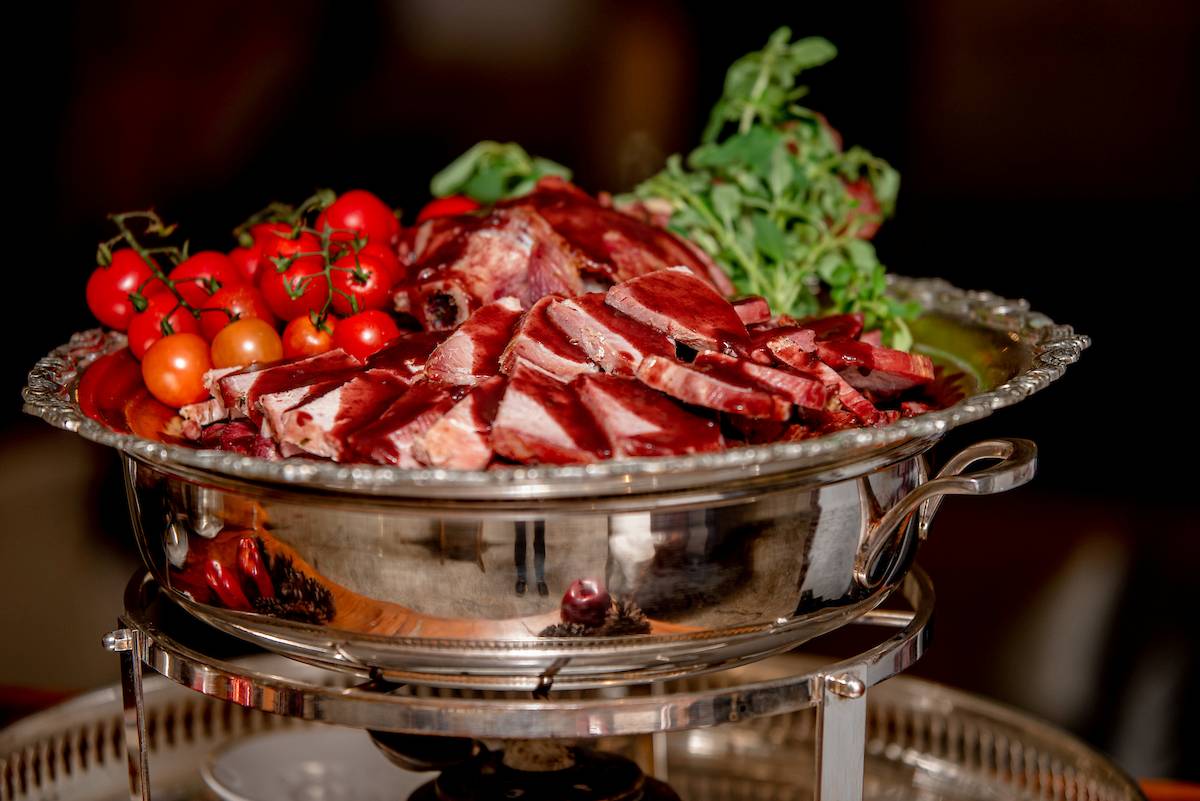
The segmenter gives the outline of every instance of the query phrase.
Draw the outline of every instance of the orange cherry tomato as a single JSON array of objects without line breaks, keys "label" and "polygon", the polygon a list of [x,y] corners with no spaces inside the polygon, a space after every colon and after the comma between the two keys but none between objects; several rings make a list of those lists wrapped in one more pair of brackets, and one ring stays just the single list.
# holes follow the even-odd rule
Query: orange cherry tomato
[{"label": "orange cherry tomato", "polygon": [[212,368],[208,344],[201,336],[191,333],[179,333],[164,337],[151,345],[144,355],[142,362],[142,376],[147,389],[161,402],[174,408],[206,400],[210,396],[203,382],[203,375]]},{"label": "orange cherry tomato", "polygon": [[321,328],[315,327],[309,316],[297,317],[286,325],[283,334],[283,358],[293,358],[316,355],[333,349],[333,333],[336,327],[336,318],[328,316],[322,324]]},{"label": "orange cherry tomato", "polygon": [[272,325],[258,318],[246,318],[229,324],[216,335],[212,342],[211,355],[212,364],[215,368],[240,367],[255,363],[273,362],[283,358],[283,349],[280,337]]}]

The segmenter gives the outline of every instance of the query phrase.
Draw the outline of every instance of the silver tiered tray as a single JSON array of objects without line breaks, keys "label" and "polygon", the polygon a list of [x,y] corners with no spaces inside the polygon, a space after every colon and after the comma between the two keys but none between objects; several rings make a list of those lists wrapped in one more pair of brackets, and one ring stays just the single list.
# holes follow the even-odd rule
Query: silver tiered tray
[{"label": "silver tiered tray", "polygon": [[[1001,493],[1031,479],[1037,452],[1026,440],[994,440],[967,447],[932,474],[924,455],[950,428],[978,419],[1045,387],[1077,359],[1089,341],[1018,302],[954,288],[939,280],[895,278],[891,290],[926,310],[912,325],[919,348],[965,377],[965,399],[947,408],[878,428],[850,430],[802,442],[732,449],[702,456],[610,461],[586,466],[507,468],[483,471],[410,470],[299,459],[272,461],[163,443],[111,430],[83,414],[73,393],[78,379],[93,359],[124,345],[120,334],[83,333],[37,364],[25,389],[26,411],[122,451],[134,529],[145,563],[163,590],[194,616],[262,647],[312,663],[417,684],[502,690],[609,687],[724,669],[780,652],[873,610],[902,583],[943,495]],[[558,627],[562,594],[575,579],[600,578],[615,601],[613,626],[590,631]]]}]

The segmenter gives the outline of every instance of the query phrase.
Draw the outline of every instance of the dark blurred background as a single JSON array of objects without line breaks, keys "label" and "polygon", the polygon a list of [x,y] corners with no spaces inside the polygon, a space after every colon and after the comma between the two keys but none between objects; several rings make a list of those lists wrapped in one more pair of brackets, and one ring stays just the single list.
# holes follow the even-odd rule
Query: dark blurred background
[{"label": "dark blurred background", "polygon": [[778,24],[832,39],[842,54],[811,75],[809,105],[824,112],[845,138],[890,160],[904,175],[898,213],[875,241],[890,269],[1029,299],[1037,309],[1094,337],[1094,346],[1061,385],[948,438],[939,455],[991,434],[1032,437],[1041,446],[1042,470],[1033,485],[1005,496],[948,501],[921,559],[939,589],[937,641],[915,673],[1005,700],[1076,732],[1137,775],[1200,779],[1198,565],[1190,368],[1194,363],[1200,131],[1200,3],[1184,0],[991,0],[821,4],[444,0],[383,3],[292,2],[54,4],[17,12],[7,27],[7,288],[0,468],[0,622],[6,629],[0,684],[60,691],[116,680],[116,663],[97,643],[120,609],[120,590],[136,564],[115,455],[19,414],[18,394],[29,366],[73,331],[91,326],[83,290],[110,211],[153,206],[183,227],[195,247],[231,247],[230,228],[272,199],[299,200],[317,186],[369,188],[397,207],[418,209],[433,173],[478,139],[512,140],[570,166],[588,190],[622,190],[659,168],[665,155],[692,148],[731,60],[760,46]]}]

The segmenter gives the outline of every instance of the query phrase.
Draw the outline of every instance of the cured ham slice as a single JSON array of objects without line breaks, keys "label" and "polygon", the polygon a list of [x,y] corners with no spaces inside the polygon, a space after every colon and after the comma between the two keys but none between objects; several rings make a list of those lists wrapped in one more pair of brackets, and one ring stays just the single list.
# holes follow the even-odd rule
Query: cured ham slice
[{"label": "cured ham slice", "polygon": [[503,373],[510,373],[518,359],[522,359],[562,381],[568,381],[581,373],[593,372],[597,369],[580,347],[572,343],[560,329],[551,323],[547,315],[547,308],[559,298],[548,296],[535,303],[522,317],[500,359],[500,368]]},{"label": "cured ham slice", "polygon": [[625,457],[645,457],[687,454],[717,450],[724,444],[716,421],[702,418],[688,412],[661,394],[632,379],[609,375],[582,375],[571,384],[585,406],[601,427],[612,446],[614,455]]},{"label": "cured ham slice", "polygon": [[448,469],[479,470],[488,466],[494,455],[491,436],[492,426],[508,381],[501,375],[482,381],[426,431],[414,439],[413,454],[418,461],[429,466]]},{"label": "cured ham slice", "polygon": [[789,419],[792,404],[779,396],[763,390],[754,383],[738,376],[707,371],[655,356],[646,359],[638,369],[637,378],[648,386],[689,404],[748,417],[781,420]]},{"label": "cured ham slice", "polygon": [[595,420],[572,389],[528,364],[518,361],[514,368],[492,427],[492,443],[496,453],[514,461],[525,463],[536,462],[558,464],[600,461],[611,456],[611,449]]},{"label": "cured ham slice", "polygon": [[652,354],[672,358],[676,350],[666,336],[618,312],[605,303],[605,293],[589,293],[578,297],[552,302],[547,308],[547,317],[571,342],[583,350],[590,360],[606,372],[632,377],[644,359]]},{"label": "cured ham slice", "polygon": [[729,353],[748,348],[750,341],[745,325],[732,305],[710,285],[698,278],[687,268],[670,268],[638,277],[612,287],[607,293],[606,302],[615,309],[642,323],[663,333],[675,340],[698,350],[713,350]]},{"label": "cured ham slice", "polygon": [[522,313],[521,301],[513,297],[505,297],[481,308],[465,323],[457,329],[429,355],[424,368],[425,374],[433,381],[457,385],[473,385],[488,377],[497,375],[500,371],[499,360],[511,337],[513,329]]}]

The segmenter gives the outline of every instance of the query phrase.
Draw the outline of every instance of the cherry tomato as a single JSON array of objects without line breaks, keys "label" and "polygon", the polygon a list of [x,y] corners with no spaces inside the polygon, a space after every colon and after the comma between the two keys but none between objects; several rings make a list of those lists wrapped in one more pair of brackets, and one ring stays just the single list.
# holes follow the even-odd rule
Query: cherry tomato
[{"label": "cherry tomato", "polygon": [[203,401],[210,396],[203,382],[203,374],[212,368],[208,344],[201,336],[191,333],[177,333],[158,340],[147,350],[142,360],[142,376],[147,388],[155,398],[167,405],[176,408],[189,404]]},{"label": "cherry tomato", "polygon": [[342,194],[317,217],[315,228],[323,232],[327,226],[334,229],[349,229],[354,234],[344,231],[336,231],[329,236],[332,241],[350,241],[356,234],[373,242],[390,244],[399,233],[400,225],[391,209],[375,195],[365,190],[351,190]]},{"label": "cherry tomato", "polygon": [[228,258],[235,266],[244,284],[256,285],[261,271],[266,261],[259,247],[235,247],[229,252]]},{"label": "cherry tomato", "polygon": [[400,331],[390,316],[385,312],[378,310],[369,310],[347,317],[339,322],[333,333],[333,345],[361,360],[379,350],[389,341],[400,335]]},{"label": "cherry tomato", "polygon": [[213,340],[211,350],[212,365],[216,368],[245,366],[256,362],[261,363],[276,361],[283,358],[282,342],[279,335],[271,324],[256,318],[248,318],[233,322],[221,330]]},{"label": "cherry tomato", "polygon": [[391,246],[369,241],[359,251],[360,256],[370,256],[380,261],[391,273],[390,286],[399,283],[405,276],[406,272],[396,252]]},{"label": "cherry tomato", "polygon": [[174,293],[160,292],[149,298],[147,307],[144,311],[134,314],[128,329],[128,338],[129,348],[133,355],[140,360],[151,346],[165,335],[162,328],[162,321],[167,318],[171,333],[200,333],[200,326],[193,314],[179,305]]},{"label": "cherry tomato", "polygon": [[87,303],[94,316],[104,325],[119,331],[127,331],[135,310],[129,295],[146,284],[141,293],[147,298],[165,288],[161,283],[155,280],[147,284],[154,277],[151,269],[133,249],[123,249],[113,253],[110,265],[96,268],[89,278],[86,289]]},{"label": "cherry tomato", "polygon": [[307,260],[320,264],[321,243],[318,237],[306,231],[299,233],[295,238],[291,237],[291,228],[286,225],[281,233],[277,228],[262,237],[261,243],[257,245],[263,254],[264,262],[260,272],[260,276],[276,268],[273,258],[297,257],[296,261]]},{"label": "cherry tomato", "polygon": [[356,257],[353,253],[343,256],[333,263],[332,282],[334,292],[332,303],[334,310],[343,316],[363,311],[386,308],[390,302],[389,292],[392,276],[390,270],[373,257],[359,253]]},{"label": "cherry tomato", "polygon": [[279,273],[273,269],[263,271],[260,288],[267,305],[276,316],[285,321],[289,321],[313,311],[319,311],[324,305],[328,296],[328,285],[321,262],[307,259],[300,259],[292,264],[285,272]]},{"label": "cherry tomato", "polygon": [[241,277],[237,269],[225,254],[214,251],[204,251],[190,257],[175,267],[168,275],[178,293],[194,307],[205,306],[210,296],[224,286],[230,286],[243,283]]},{"label": "cherry tomato", "polygon": [[481,204],[469,197],[462,195],[454,195],[435,199],[424,206],[417,217],[417,224],[437,217],[453,216],[470,213],[480,208]]},{"label": "cherry tomato", "polygon": [[258,318],[275,327],[276,319],[260,291],[250,286],[236,285],[223,288],[206,301],[199,309],[199,319],[201,331],[205,338],[211,341],[223,328],[236,319]]},{"label": "cherry tomato", "polygon": [[856,238],[867,240],[872,238],[879,229],[882,219],[881,209],[870,183],[866,178],[861,178],[851,182],[845,182],[846,193],[859,202],[858,206],[849,213],[847,226],[857,223]]},{"label": "cherry tomato", "polygon": [[336,318],[329,315],[318,329],[314,324],[308,315],[293,319],[284,329],[282,340],[283,358],[293,358],[316,355],[333,349],[333,333],[336,329]]},{"label": "cherry tomato", "polygon": [[281,222],[266,222],[250,226],[249,230],[254,246],[265,252],[279,237],[290,237],[294,226]]}]

